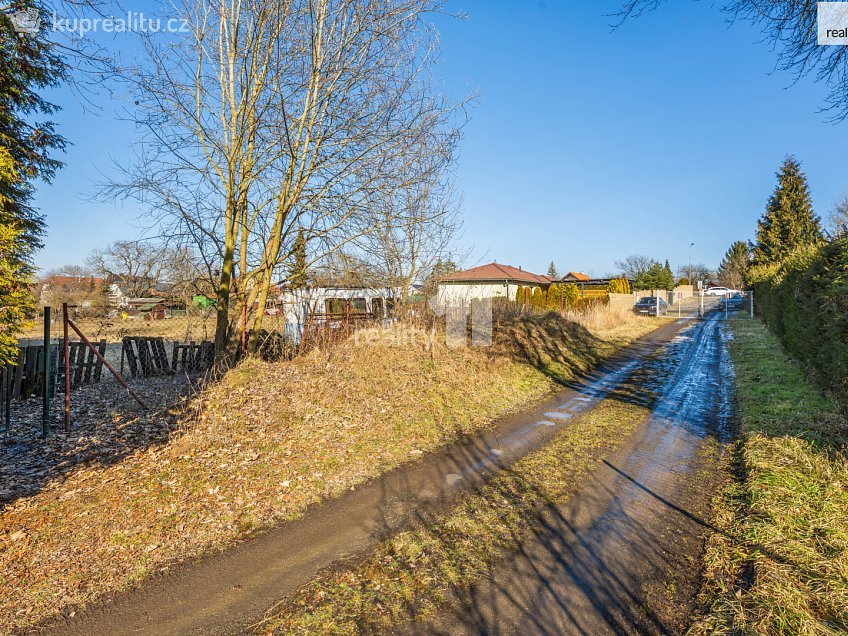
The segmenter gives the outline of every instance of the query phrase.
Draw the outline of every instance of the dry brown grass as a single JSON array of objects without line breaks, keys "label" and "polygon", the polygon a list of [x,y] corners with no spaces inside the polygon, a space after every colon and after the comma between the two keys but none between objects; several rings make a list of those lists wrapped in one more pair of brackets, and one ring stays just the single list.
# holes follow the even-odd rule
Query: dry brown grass
[{"label": "dry brown grass", "polygon": [[[83,465],[47,485],[36,495],[16,500],[0,512],[0,633],[21,629],[60,612],[66,614],[107,594],[136,585],[174,563],[228,545],[258,529],[300,516],[306,508],[452,440],[455,436],[487,426],[493,419],[547,395],[561,380],[570,379],[616,349],[623,341],[608,342],[552,313],[516,321],[500,333],[496,348],[449,350],[420,331],[399,339],[382,335],[371,343],[354,338],[336,348],[280,363],[246,361],[204,392],[166,444],[134,452],[113,466]],[[638,335],[661,323],[643,321]]]},{"label": "dry brown grass", "polygon": [[649,331],[656,322],[666,322],[674,317],[652,317],[638,316],[629,308],[613,305],[603,305],[599,304],[588,307],[582,310],[567,310],[564,315],[566,319],[584,327],[590,332],[598,337],[608,341],[615,341],[619,339],[629,341]]}]

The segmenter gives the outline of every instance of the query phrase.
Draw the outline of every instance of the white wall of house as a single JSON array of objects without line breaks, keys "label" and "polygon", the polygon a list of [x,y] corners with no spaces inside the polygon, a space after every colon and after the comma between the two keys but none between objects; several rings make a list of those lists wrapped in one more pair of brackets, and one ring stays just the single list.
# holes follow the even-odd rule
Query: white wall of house
[{"label": "white wall of house", "polygon": [[[439,306],[448,306],[467,305],[473,299],[495,298],[502,297],[511,300],[515,299],[519,283],[514,281],[477,281],[473,282],[443,282],[438,285],[436,301]],[[528,283],[520,286],[534,288],[540,286]]]},{"label": "white wall of house", "polygon": [[107,294],[111,305],[117,307],[124,307],[127,305],[130,298],[125,294],[123,292],[119,285],[113,282],[108,285]]}]

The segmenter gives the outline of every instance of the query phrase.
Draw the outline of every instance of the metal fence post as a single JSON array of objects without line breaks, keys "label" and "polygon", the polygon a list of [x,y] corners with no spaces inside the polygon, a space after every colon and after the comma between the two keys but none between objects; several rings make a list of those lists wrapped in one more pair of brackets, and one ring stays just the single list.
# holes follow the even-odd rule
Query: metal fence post
[{"label": "metal fence post", "polygon": [[63,354],[65,394],[64,397],[64,424],[66,433],[70,433],[71,428],[70,417],[70,396],[71,386],[70,371],[69,348],[68,309],[68,304],[63,302],[63,333],[64,339]]},{"label": "metal fence post", "polygon": [[11,429],[11,406],[13,387],[11,365],[7,365],[5,368],[5,385],[4,389],[5,393],[4,416],[6,433]]},{"label": "metal fence post", "polygon": [[754,316],[754,293],[752,289],[749,293],[750,293],[750,316],[753,320]]},{"label": "metal fence post", "polygon": [[46,438],[48,434],[50,418],[50,330],[51,308],[47,305],[44,309],[44,328],[42,358],[43,383],[42,418],[42,430],[41,437]]}]

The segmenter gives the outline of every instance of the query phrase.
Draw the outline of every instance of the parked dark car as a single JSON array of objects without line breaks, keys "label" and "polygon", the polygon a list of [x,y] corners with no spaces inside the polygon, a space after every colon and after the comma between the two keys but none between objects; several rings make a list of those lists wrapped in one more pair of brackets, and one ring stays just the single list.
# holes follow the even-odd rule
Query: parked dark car
[{"label": "parked dark car", "polygon": [[649,297],[644,297],[639,299],[634,306],[634,313],[641,315],[652,315],[654,316],[667,314],[667,303],[661,298],[651,296]]},{"label": "parked dark car", "polygon": [[720,310],[725,311],[741,311],[743,308],[743,295],[737,292],[722,298],[720,302]]}]

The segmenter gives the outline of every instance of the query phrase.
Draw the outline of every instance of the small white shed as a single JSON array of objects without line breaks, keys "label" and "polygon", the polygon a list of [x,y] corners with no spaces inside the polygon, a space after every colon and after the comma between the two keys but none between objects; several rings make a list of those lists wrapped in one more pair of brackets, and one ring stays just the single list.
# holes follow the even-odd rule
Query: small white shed
[{"label": "small white shed", "polygon": [[286,336],[299,340],[305,325],[317,326],[337,322],[373,319],[388,319],[391,315],[394,303],[394,295],[391,288],[350,287],[346,286],[309,286],[299,289],[282,288],[279,298],[279,310],[284,316]]}]

